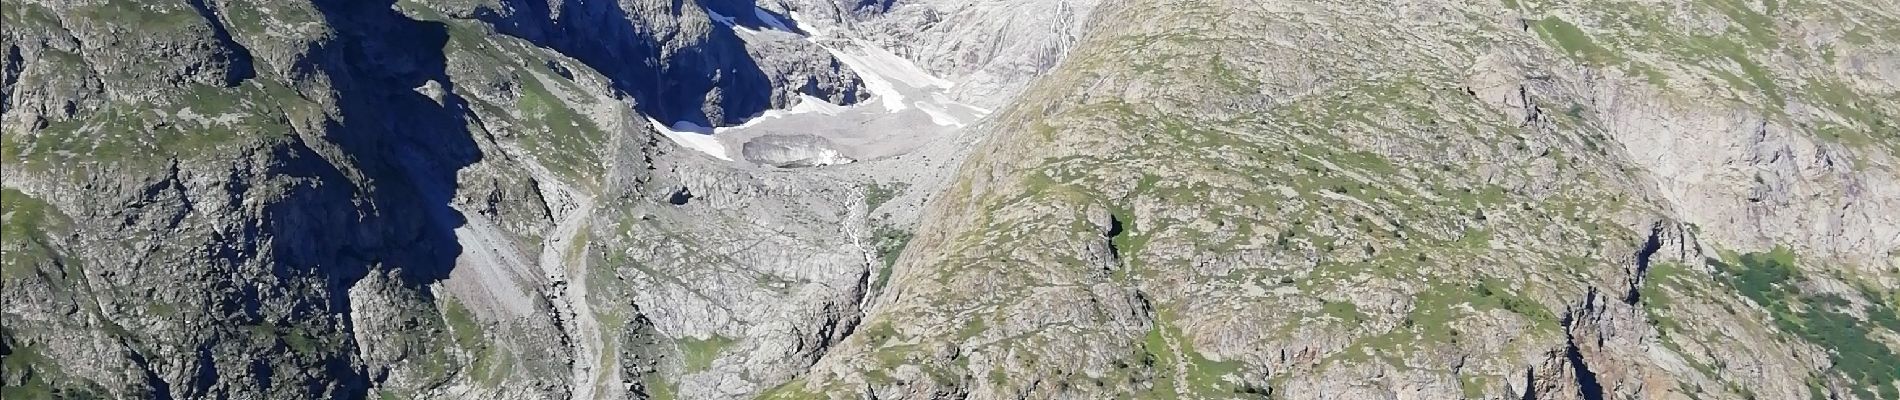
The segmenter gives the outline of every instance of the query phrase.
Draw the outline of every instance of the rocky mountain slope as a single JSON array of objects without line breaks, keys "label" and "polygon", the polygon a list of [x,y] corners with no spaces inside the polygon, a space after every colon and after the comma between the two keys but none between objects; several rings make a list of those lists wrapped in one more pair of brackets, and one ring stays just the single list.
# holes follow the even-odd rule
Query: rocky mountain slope
[{"label": "rocky mountain slope", "polygon": [[490,398],[549,399],[915,398],[1900,399],[1900,7],[1890,2],[1697,0],[1548,2],[1415,0],[1378,4],[1327,1],[1121,0],[652,1],[648,0],[0,0],[0,187],[0,381],[5,398]]}]

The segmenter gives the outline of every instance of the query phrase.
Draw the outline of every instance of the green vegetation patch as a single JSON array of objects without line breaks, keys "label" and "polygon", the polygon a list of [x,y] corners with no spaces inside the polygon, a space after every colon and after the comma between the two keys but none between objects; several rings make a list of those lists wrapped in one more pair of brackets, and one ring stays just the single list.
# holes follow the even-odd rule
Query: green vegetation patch
[{"label": "green vegetation patch", "polygon": [[1669,316],[1668,310],[1675,304],[1675,299],[1666,288],[1676,286],[1676,278],[1684,272],[1683,267],[1674,263],[1664,262],[1651,264],[1648,270],[1642,286],[1639,290],[1643,305],[1653,326],[1657,326],[1665,337],[1671,332],[1679,332],[1683,330],[1680,324],[1673,318]]},{"label": "green vegetation patch", "polygon": [[[827,398],[816,393],[806,387],[806,382],[801,379],[795,379],[761,393],[757,398],[764,400],[814,400]],[[660,397],[652,397],[656,400]]]},{"label": "green vegetation patch", "polygon": [[1557,17],[1547,17],[1542,19],[1530,21],[1532,26],[1544,40],[1562,50],[1568,55],[1579,60],[1595,65],[1607,65],[1620,62],[1621,58],[1607,48],[1600,45],[1587,33],[1574,24]]},{"label": "green vegetation patch", "polygon": [[220,4],[221,10],[229,22],[228,26],[232,31],[242,33],[246,36],[261,36],[270,34],[272,28],[304,23],[322,22],[324,18],[317,9],[307,3],[289,2],[226,2]]},{"label": "green vegetation patch", "polygon": [[1430,288],[1414,295],[1416,300],[1412,312],[1403,319],[1399,328],[1385,333],[1359,339],[1340,356],[1350,360],[1363,361],[1373,356],[1401,356],[1424,347],[1420,343],[1455,345],[1463,341],[1465,332],[1459,329],[1459,321],[1471,317],[1472,311],[1504,310],[1524,317],[1533,328],[1530,332],[1555,333],[1561,329],[1554,312],[1520,293],[1509,291],[1507,285],[1488,277],[1470,285],[1435,283]]},{"label": "green vegetation patch", "polygon": [[10,164],[32,170],[79,173],[69,165],[74,162],[96,162],[155,168],[172,159],[198,159],[226,155],[231,146],[248,145],[265,139],[286,137],[294,133],[288,118],[312,115],[314,105],[283,86],[256,80],[233,89],[193,84],[181,93],[167,94],[134,103],[112,103],[101,110],[72,120],[54,122],[27,137],[24,133],[7,132],[3,155]]},{"label": "green vegetation patch", "polygon": [[105,399],[103,388],[93,382],[76,379],[64,374],[58,362],[47,357],[40,353],[38,346],[22,346],[14,341],[10,331],[0,331],[10,353],[0,356],[0,398],[11,400],[68,399]]},{"label": "green vegetation patch", "polygon": [[[474,314],[462,304],[452,299],[444,298],[440,306],[443,320],[456,346],[469,355],[470,359],[464,372],[477,382],[490,387],[498,386],[504,377],[510,374],[513,367],[514,360],[512,355],[487,339],[482,325]],[[445,371],[430,371],[434,374],[446,373],[447,365],[431,365],[432,368],[439,367]]]},{"label": "green vegetation patch", "polygon": [[898,196],[909,185],[901,183],[883,184],[874,183],[864,187],[864,201],[868,209],[874,210]]},{"label": "green vegetation patch", "polygon": [[[678,385],[662,376],[654,375],[649,375],[643,378],[648,400],[673,400],[678,398]],[[807,398],[818,398],[815,396]]]},{"label": "green vegetation patch", "polygon": [[62,23],[52,11],[36,3],[24,2],[13,2],[9,1],[6,5],[6,12],[0,14],[0,19],[9,29],[21,29],[25,31],[39,31],[53,29],[61,29]]},{"label": "green vegetation patch", "polygon": [[1466,399],[1477,399],[1484,398],[1484,389],[1486,383],[1484,377],[1477,375],[1460,375],[1459,378],[1461,390]]},{"label": "green vegetation patch", "polygon": [[[1852,302],[1836,294],[1827,293],[1817,294],[1804,292],[1799,286],[1808,279],[1797,266],[1792,250],[1777,248],[1769,252],[1727,255],[1722,259],[1707,259],[1708,263],[1719,271],[1717,278],[1767,310],[1777,328],[1826,349],[1832,362],[1827,373],[1854,381],[1852,391],[1860,398],[1873,398],[1873,392],[1880,392],[1880,398],[1900,398],[1900,362],[1900,358],[1890,346],[1879,341],[1875,328],[1900,333],[1900,318],[1889,305],[1874,301],[1857,310]],[[1865,320],[1854,316],[1856,310],[1868,316]]]},{"label": "green vegetation patch", "polygon": [[246,326],[251,337],[280,343],[293,352],[304,355],[314,355],[323,350],[328,350],[329,346],[316,336],[311,334],[300,328],[292,326],[284,326],[267,323]]},{"label": "green vegetation patch", "polygon": [[1506,291],[1503,284],[1491,279],[1485,279],[1472,286],[1472,292],[1478,296],[1471,300],[1475,308],[1482,309],[1502,309],[1525,317],[1534,323],[1550,328],[1555,328],[1558,323],[1556,316],[1545,306],[1520,293]]},{"label": "green vegetation patch", "polygon": [[1348,301],[1327,301],[1322,306],[1322,312],[1326,315],[1339,319],[1349,326],[1355,326],[1364,321],[1368,320],[1367,316],[1358,310],[1356,304]]},{"label": "green vegetation patch", "polygon": [[[1186,387],[1180,389],[1212,398],[1231,396],[1243,389],[1228,381],[1225,377],[1239,372],[1242,364],[1230,361],[1214,361],[1197,352],[1190,341],[1183,335],[1179,328],[1174,327],[1163,318],[1158,320],[1143,339],[1142,346],[1146,359],[1157,373],[1152,391],[1157,394],[1170,395],[1176,394],[1175,384],[1185,383]],[[1177,376],[1177,371],[1184,371],[1185,375]]]},{"label": "green vegetation patch", "polygon": [[524,123],[528,124],[536,131],[523,133],[520,137],[523,144],[542,164],[576,182],[592,182],[594,177],[601,175],[604,170],[596,153],[604,141],[602,131],[589,120],[570,108],[565,101],[555,95],[535,77],[521,79],[521,95],[516,104]]},{"label": "green vegetation patch", "polygon": [[875,250],[881,262],[879,266],[879,273],[876,281],[873,286],[874,289],[882,289],[888,282],[893,271],[894,266],[898,259],[913,237],[912,232],[881,225],[876,228],[874,239]]},{"label": "green vegetation patch", "polygon": [[683,356],[684,366],[688,372],[699,372],[710,368],[720,353],[734,344],[734,340],[723,336],[713,335],[705,339],[691,338],[679,339],[678,344]]},{"label": "green vegetation patch", "polygon": [[1754,0],[1702,0],[1703,3],[1716,9],[1725,15],[1737,26],[1741,28],[1741,34],[1749,40],[1751,44],[1765,48],[1775,48],[1779,42],[1779,35],[1776,31],[1776,21],[1767,14],[1776,12],[1779,7],[1775,0],[1762,0],[1766,13],[1756,11],[1747,3]]},{"label": "green vegetation patch", "polygon": [[51,205],[14,189],[0,189],[0,278],[8,281],[32,278],[42,263],[55,259],[56,255],[46,236],[45,229],[67,226],[70,222]]}]

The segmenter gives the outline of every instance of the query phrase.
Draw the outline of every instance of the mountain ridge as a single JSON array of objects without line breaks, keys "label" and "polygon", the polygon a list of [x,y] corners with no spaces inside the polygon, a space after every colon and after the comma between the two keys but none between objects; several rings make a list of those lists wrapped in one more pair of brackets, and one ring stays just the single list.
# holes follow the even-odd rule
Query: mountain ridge
[{"label": "mountain ridge", "polygon": [[[1834,398],[1900,399],[1900,317],[1900,172],[1896,174],[1900,12],[1888,4],[1829,1],[1490,2],[1034,1],[341,1],[5,0],[0,83],[5,171],[0,383],[10,398]],[[897,63],[932,81],[895,93],[885,88]]]}]

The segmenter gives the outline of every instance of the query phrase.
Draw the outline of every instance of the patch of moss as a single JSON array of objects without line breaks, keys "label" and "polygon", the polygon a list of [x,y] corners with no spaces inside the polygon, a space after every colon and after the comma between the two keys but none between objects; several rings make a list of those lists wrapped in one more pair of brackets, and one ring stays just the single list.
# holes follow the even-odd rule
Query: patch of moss
[{"label": "patch of moss", "polygon": [[316,9],[297,3],[265,2],[230,2],[220,4],[220,10],[229,22],[228,27],[234,32],[252,35],[263,35],[268,33],[271,28],[301,23],[322,22],[323,18]]},{"label": "patch of moss", "polygon": [[1670,314],[1670,310],[1675,301],[1667,288],[1677,286],[1676,280],[1679,275],[1683,273],[1682,266],[1667,262],[1661,262],[1650,265],[1639,294],[1643,305],[1652,325],[1656,326],[1665,338],[1672,332],[1680,332],[1684,329]]},{"label": "patch of moss", "polygon": [[717,335],[713,335],[705,339],[687,338],[678,340],[678,344],[683,357],[683,364],[688,372],[699,372],[710,368],[720,353],[735,343],[732,339]]},{"label": "patch of moss", "polygon": [[37,31],[61,28],[62,23],[52,11],[38,4],[29,2],[8,2],[6,12],[0,14],[0,23],[4,23],[8,28]]},{"label": "patch of moss", "polygon": [[[1742,35],[1748,39],[1751,44],[1764,48],[1774,48],[1778,46],[1779,36],[1776,32],[1777,22],[1765,13],[1756,11],[1745,2],[1750,0],[1701,0],[1702,3],[1716,9],[1725,15],[1737,26],[1741,28]],[[1772,13],[1780,7],[1772,0],[1765,0],[1764,8],[1768,13]]]},{"label": "patch of moss", "polygon": [[0,373],[4,373],[4,386],[0,386],[0,394],[9,399],[54,399],[56,389],[46,378],[43,370],[51,366],[51,361],[40,355],[35,347],[18,347],[10,345],[8,354],[0,357]]},{"label": "patch of moss", "polygon": [[[1750,56],[1750,48],[1730,37],[1692,37],[1685,40],[1682,49],[1688,51],[1687,55],[1710,61],[1725,61],[1727,65],[1705,65],[1705,68],[1738,90],[1757,93],[1777,109],[1785,108],[1784,91],[1770,73]],[[1736,75],[1725,67],[1731,67],[1741,75]]]},{"label": "patch of moss", "polygon": [[1359,340],[1344,355],[1347,359],[1364,360],[1369,352],[1374,355],[1400,355],[1421,347],[1420,342],[1455,345],[1464,340],[1458,321],[1468,317],[1471,311],[1504,310],[1524,317],[1537,332],[1557,332],[1560,327],[1555,315],[1543,306],[1518,293],[1506,291],[1507,286],[1495,280],[1486,278],[1475,284],[1465,285],[1434,283],[1429,289],[1416,293],[1413,311],[1404,318],[1399,329]]},{"label": "patch of moss", "polygon": [[1473,286],[1472,292],[1477,295],[1473,302],[1474,307],[1482,309],[1490,308],[1501,309],[1526,317],[1534,323],[1553,328],[1558,322],[1554,314],[1545,306],[1520,293],[1505,291],[1504,285],[1492,279],[1486,278]]}]

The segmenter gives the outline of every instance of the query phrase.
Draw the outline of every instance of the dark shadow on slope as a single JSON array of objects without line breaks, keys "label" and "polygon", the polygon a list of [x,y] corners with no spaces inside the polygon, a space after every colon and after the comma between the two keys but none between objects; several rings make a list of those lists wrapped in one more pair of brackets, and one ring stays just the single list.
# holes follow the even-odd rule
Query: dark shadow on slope
[{"label": "dark shadow on slope", "polygon": [[253,58],[248,48],[235,41],[217,12],[203,0],[188,0],[189,6],[202,17],[206,19],[214,38],[220,45],[230,53],[224,55],[229,63],[225,83],[227,87],[234,87],[246,80],[255,77]]},{"label": "dark shadow on slope", "polygon": [[759,30],[779,30],[801,35],[807,34],[794,20],[785,15],[758,7],[754,0],[700,0],[699,2],[707,11],[717,14],[729,20],[731,24],[748,29]]},{"label": "dark shadow on slope", "polygon": [[1631,305],[1636,305],[1641,302],[1642,287],[1653,262],[1654,255],[1661,249],[1661,225],[1652,227],[1643,245],[1634,255],[1635,270],[1630,278],[1630,285],[1624,297],[1624,303]]},{"label": "dark shadow on slope", "polygon": [[0,46],[4,46],[4,53],[0,55],[0,71],[0,115],[4,115],[11,111],[12,105],[11,99],[14,88],[25,68],[22,51],[17,43],[8,43]]},{"label": "dark shadow on slope", "polygon": [[[465,100],[457,95],[447,73],[443,49],[449,39],[447,27],[439,23],[413,20],[393,10],[394,0],[355,1],[331,0],[316,3],[330,24],[339,30],[340,40],[323,50],[319,67],[332,79],[342,117],[328,129],[342,153],[352,156],[374,186],[369,194],[375,202],[380,231],[372,234],[383,239],[351,250],[368,261],[401,269],[401,276],[411,285],[426,285],[446,278],[461,250],[452,231],[467,222],[451,205],[458,182],[457,171],[480,160],[481,153],[470,133],[472,118]],[[440,102],[417,91],[432,82],[443,88]]]},{"label": "dark shadow on slope", "polygon": [[[266,178],[291,181],[263,211],[265,217],[224,241],[237,244],[212,253],[239,274],[213,284],[224,292],[211,306],[225,328],[202,339],[225,355],[237,350],[240,358],[199,361],[200,375],[179,393],[188,398],[228,396],[232,390],[290,392],[305,398],[364,399],[375,376],[355,360],[350,289],[374,271],[393,271],[409,287],[427,293],[427,285],[447,278],[462,250],[453,232],[466,221],[451,205],[458,170],[478,161],[481,154],[469,132],[470,120],[464,101],[451,93],[438,101],[413,89],[433,81],[449,89],[443,46],[450,40],[445,25],[412,20],[392,9],[395,0],[320,0],[313,3],[336,35],[328,40],[311,44],[305,57],[291,69],[301,95],[333,108],[321,128],[263,150],[275,163],[261,167]],[[238,266],[262,260],[269,262],[269,276],[255,276]],[[248,372],[257,382],[237,382],[216,376],[223,372]],[[254,192],[251,182],[229,182],[234,193]],[[260,348],[254,343],[274,343],[274,348]]]},{"label": "dark shadow on slope", "polygon": [[1581,355],[1580,351],[1572,339],[1566,349],[1566,358],[1574,369],[1581,396],[1585,400],[1604,400],[1603,389],[1595,373],[1589,369]]},{"label": "dark shadow on slope", "polygon": [[862,13],[881,13],[888,12],[897,0],[857,0],[854,11]]},{"label": "dark shadow on slope", "polygon": [[[1566,340],[1565,355],[1567,363],[1571,368],[1581,396],[1583,400],[1604,400],[1604,390],[1596,374],[1588,365],[1580,350],[1575,333],[1579,317],[1593,310],[1601,310],[1597,304],[1599,293],[1592,286],[1580,308],[1583,312],[1575,312],[1565,315],[1560,323],[1564,330]],[[1596,346],[1600,349],[1602,345],[1600,338]]]},{"label": "dark shadow on slope", "polygon": [[1117,242],[1126,239],[1121,236],[1125,233],[1121,217],[1111,214],[1108,229],[1103,233],[1104,239],[1114,263],[1119,265],[1125,257],[1122,253],[1121,245]]},{"label": "dark shadow on slope", "polygon": [[149,394],[152,398],[160,400],[169,400],[173,399],[172,390],[171,385],[155,373],[150,361],[144,355],[137,352],[129,352],[125,354],[130,358],[130,361],[141,370],[143,379],[151,391]]},{"label": "dark shadow on slope", "polygon": [[[744,42],[727,26],[714,22],[704,37],[684,30],[678,22],[683,7],[696,7],[695,3],[672,1],[667,9],[631,16],[613,0],[573,0],[560,3],[558,10],[548,9],[545,2],[532,0],[505,0],[500,9],[483,6],[474,12],[474,18],[495,26],[497,31],[555,50],[576,59],[611,79],[616,90],[632,95],[640,111],[669,126],[682,121],[704,126],[723,126],[735,124],[768,110],[773,90],[770,80],[747,52]],[[751,0],[736,0],[749,9],[753,7]],[[661,44],[677,44],[678,48],[663,49]]]}]

